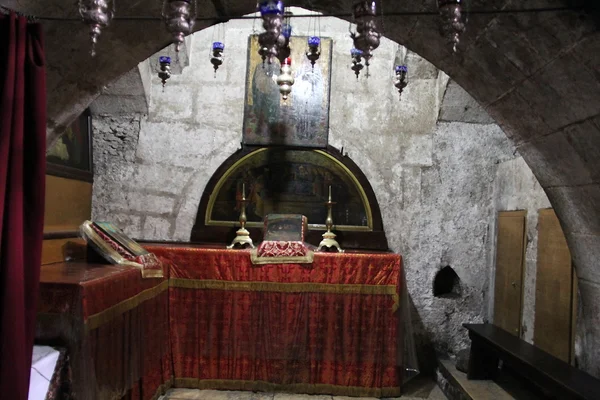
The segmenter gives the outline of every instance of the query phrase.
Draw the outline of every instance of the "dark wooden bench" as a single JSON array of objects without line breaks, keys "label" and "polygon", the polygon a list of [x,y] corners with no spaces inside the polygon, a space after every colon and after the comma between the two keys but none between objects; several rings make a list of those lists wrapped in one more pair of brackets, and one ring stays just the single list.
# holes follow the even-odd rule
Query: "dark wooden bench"
[{"label": "dark wooden bench", "polygon": [[499,359],[512,370],[551,394],[553,398],[562,400],[573,399],[600,400],[600,381],[586,373],[511,334],[506,331],[491,324],[462,324],[469,332],[469,336],[472,342],[467,377],[469,379],[493,379],[498,375]]}]

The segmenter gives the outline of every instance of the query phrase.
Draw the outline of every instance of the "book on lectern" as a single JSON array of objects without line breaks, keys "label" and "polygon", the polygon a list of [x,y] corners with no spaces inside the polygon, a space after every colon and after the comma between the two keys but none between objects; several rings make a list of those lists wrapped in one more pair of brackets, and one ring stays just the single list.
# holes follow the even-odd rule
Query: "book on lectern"
[{"label": "book on lectern", "polygon": [[99,222],[85,221],[80,227],[80,234],[95,251],[110,263],[122,265],[128,265],[136,267],[140,269],[144,278],[163,277],[162,263],[154,254],[149,252],[128,236],[112,223],[106,222]]}]

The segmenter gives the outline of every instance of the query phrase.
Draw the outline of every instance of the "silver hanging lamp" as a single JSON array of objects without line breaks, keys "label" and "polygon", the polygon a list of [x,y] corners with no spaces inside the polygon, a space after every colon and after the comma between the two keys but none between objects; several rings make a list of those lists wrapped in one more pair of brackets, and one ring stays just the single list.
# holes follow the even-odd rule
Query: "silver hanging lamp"
[{"label": "silver hanging lamp", "polygon": [[356,76],[357,80],[358,80],[360,72],[364,67],[362,60],[363,53],[360,49],[352,48],[350,54],[351,52],[352,62],[351,69],[353,70]]},{"label": "silver hanging lamp", "polygon": [[[314,18],[311,17],[309,20],[309,36],[307,42],[308,47],[305,53],[307,58],[311,63],[312,68],[314,71],[314,66],[316,62],[320,57],[321,51],[321,41],[320,22],[318,17]],[[319,25],[318,34],[317,34],[316,30],[317,20]],[[311,21],[313,25],[312,37],[310,36],[311,32]]]},{"label": "silver hanging lamp", "polygon": [[396,65],[394,69],[395,73],[394,81],[394,85],[398,91],[400,100],[404,88],[406,87],[408,82],[407,75],[408,70],[406,64],[402,64],[400,65]]},{"label": "silver hanging lamp", "polygon": [[441,32],[448,42],[452,46],[453,52],[457,53],[457,49],[460,42],[460,36],[465,30],[465,21],[462,14],[462,6],[463,0],[438,0],[438,6],[440,14],[442,18],[441,27]]},{"label": "silver hanging lamp", "polygon": [[367,68],[367,77],[368,75],[368,68],[370,64],[370,60],[373,55],[373,51],[379,47],[381,34],[378,30],[376,20],[376,5],[375,1],[365,1],[356,2],[353,7],[353,18],[356,22],[356,32],[349,32],[354,43],[354,48],[362,52],[362,57],[365,61],[365,65]]},{"label": "silver hanging lamp", "polygon": [[159,59],[159,69],[158,76],[161,80],[163,91],[167,80],[171,77],[171,71],[170,67],[171,61],[171,57],[167,56],[160,56]]},{"label": "silver hanging lamp", "polygon": [[285,38],[282,34],[282,30],[284,9],[284,5],[282,1],[270,0],[259,3],[258,8],[262,18],[265,31],[260,34],[258,38],[259,44],[259,53],[264,63],[266,59],[270,64],[273,59],[278,57],[279,49],[285,45]]},{"label": "silver hanging lamp", "polygon": [[292,87],[295,81],[291,65],[292,60],[288,57],[282,62],[280,73],[276,80],[283,100],[287,101],[288,97],[292,90]]},{"label": "silver hanging lamp", "polygon": [[[214,28],[213,33],[213,39],[211,47],[210,56],[210,61],[213,66],[214,72],[215,79],[218,68],[223,64],[223,53],[225,48],[224,39],[224,24],[222,23]],[[215,41],[215,31],[217,34],[217,38]]]},{"label": "silver hanging lamp", "polygon": [[196,0],[164,0],[162,14],[167,30],[172,36],[176,52],[179,52],[180,46],[183,42],[186,36],[192,33],[195,22],[197,6],[196,5]]},{"label": "silver hanging lamp", "polygon": [[79,0],[79,13],[82,18],[83,22],[89,26],[90,34],[89,32],[91,44],[90,53],[93,58],[96,54],[95,48],[103,29],[109,25],[113,18],[115,11],[115,0]]}]

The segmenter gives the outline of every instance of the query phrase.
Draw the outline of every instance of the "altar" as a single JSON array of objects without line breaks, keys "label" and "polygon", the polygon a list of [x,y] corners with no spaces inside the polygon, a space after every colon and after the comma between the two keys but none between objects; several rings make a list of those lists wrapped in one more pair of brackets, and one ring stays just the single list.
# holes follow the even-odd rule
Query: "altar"
[{"label": "altar", "polygon": [[390,253],[315,253],[312,264],[275,264],[253,265],[248,250],[229,251],[217,248],[148,245],[147,250],[172,261],[169,282],[170,328],[172,347],[174,386],[190,388],[271,391],[377,397],[400,396],[402,356],[399,304],[401,283],[401,256]]},{"label": "altar", "polygon": [[380,252],[315,253],[312,263],[252,264],[249,250],[228,250],[214,246],[146,244],[146,248],[167,262],[164,278],[141,278],[140,271],[133,267],[95,264],[80,262],[50,264],[42,268],[37,340],[52,344],[58,339],[67,344],[73,372],[73,392],[76,399],[133,398],[153,400],[170,387],[234,390],[270,391],[374,397],[400,396],[403,365],[401,314],[399,310],[402,281],[402,264],[400,255]]}]

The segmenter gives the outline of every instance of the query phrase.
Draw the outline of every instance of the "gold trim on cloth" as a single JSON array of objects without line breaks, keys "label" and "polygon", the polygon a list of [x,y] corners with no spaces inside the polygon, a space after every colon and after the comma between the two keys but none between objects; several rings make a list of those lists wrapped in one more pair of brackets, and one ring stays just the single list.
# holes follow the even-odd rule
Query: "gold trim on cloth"
[{"label": "gold trim on cloth", "polygon": [[275,292],[288,293],[317,293],[340,294],[384,295],[388,295],[392,297],[394,303],[392,307],[392,312],[395,312],[399,307],[399,298],[394,285],[341,284],[305,283],[287,283],[255,281],[234,281],[212,280],[203,280],[176,278],[169,279],[169,286],[175,288],[198,289],[241,291]]},{"label": "gold trim on cloth", "polygon": [[201,389],[230,390],[262,391],[267,392],[289,392],[307,394],[326,394],[338,396],[373,397],[397,397],[401,395],[401,387],[388,387],[376,388],[358,387],[324,384],[308,384],[304,383],[290,384],[277,384],[264,381],[228,380],[202,380],[194,378],[175,378],[174,383],[174,387],[182,388]]},{"label": "gold trim on cloth", "polygon": [[306,255],[302,256],[292,256],[270,257],[260,257],[257,253],[257,249],[250,250],[250,256],[252,264],[258,265],[269,264],[286,264],[290,263],[294,264],[311,263],[313,262],[314,255],[313,251],[309,250]]},{"label": "gold trim on cloth", "polygon": [[165,280],[155,287],[145,290],[134,296],[108,308],[98,313],[92,315],[87,318],[85,322],[85,329],[88,331],[95,329],[109,322],[118,316],[137,307],[144,302],[157,296],[168,288],[169,284],[169,280]]}]

